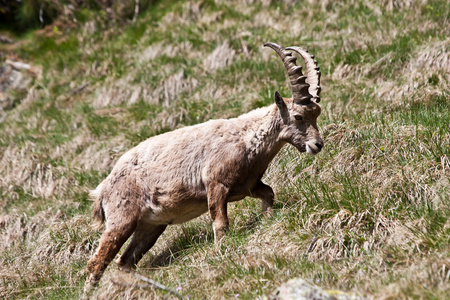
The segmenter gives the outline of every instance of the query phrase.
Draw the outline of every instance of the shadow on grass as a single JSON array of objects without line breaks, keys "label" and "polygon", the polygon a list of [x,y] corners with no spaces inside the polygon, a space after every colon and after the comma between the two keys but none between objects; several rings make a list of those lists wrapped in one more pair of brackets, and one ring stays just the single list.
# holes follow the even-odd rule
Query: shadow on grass
[{"label": "shadow on grass", "polygon": [[194,226],[191,224],[180,228],[181,232],[179,235],[172,239],[169,245],[161,252],[155,256],[153,258],[151,261],[147,262],[142,266],[145,268],[157,268],[167,266],[171,264],[173,260],[175,260],[182,256],[188,250],[192,248],[202,248],[209,244],[212,244],[214,239],[212,228],[208,229],[205,225]]},{"label": "shadow on grass", "polygon": [[[214,243],[214,236],[211,224],[189,224],[180,228],[181,229],[181,233],[173,239],[168,246],[149,261],[142,265],[143,268],[156,268],[168,266],[174,261],[185,255],[190,249],[194,250],[200,248],[211,247]],[[237,227],[231,225],[225,236],[225,239],[231,238],[232,239],[237,236],[244,237],[252,233],[265,217],[262,213],[252,216],[244,225]],[[268,216],[269,218],[274,216]]]}]

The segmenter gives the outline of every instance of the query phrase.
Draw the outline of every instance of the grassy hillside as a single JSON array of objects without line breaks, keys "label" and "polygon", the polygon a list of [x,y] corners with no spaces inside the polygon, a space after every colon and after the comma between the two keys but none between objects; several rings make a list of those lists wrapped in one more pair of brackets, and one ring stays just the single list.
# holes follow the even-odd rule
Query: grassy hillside
[{"label": "grassy hillside", "polygon": [[[275,89],[288,98],[291,94],[282,63],[272,50],[261,47],[268,40],[285,46],[299,45],[314,53],[322,70],[322,114],[318,120],[326,145],[319,155],[310,157],[286,146],[275,159],[264,178],[276,191],[275,214],[269,218],[260,218],[260,201],[250,198],[230,205],[231,228],[218,249],[214,248],[211,222],[207,215],[182,225],[170,227],[138,265],[138,272],[194,299],[255,298],[269,294],[288,278],[301,277],[325,289],[349,291],[370,298],[393,299],[445,299],[450,288],[450,4],[444,0],[260,1],[165,1],[155,2],[132,23],[109,22],[105,15],[86,11],[75,26],[54,25],[13,38],[13,44],[0,44],[2,60],[18,60],[33,65],[33,71],[20,71],[29,84],[2,90],[3,106],[0,115],[0,298],[78,299],[83,291],[86,264],[97,246],[100,233],[91,228],[89,191],[105,178],[121,154],[148,137],[213,118],[228,118],[271,103]],[[93,296],[100,299],[163,298],[166,293],[148,288],[138,288],[136,279],[122,272],[112,262]]]}]

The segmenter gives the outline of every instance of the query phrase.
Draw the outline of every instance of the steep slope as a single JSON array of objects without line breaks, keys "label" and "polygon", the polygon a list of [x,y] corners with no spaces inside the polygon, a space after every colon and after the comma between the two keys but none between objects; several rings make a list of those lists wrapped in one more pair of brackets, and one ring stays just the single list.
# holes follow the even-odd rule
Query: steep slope
[{"label": "steep slope", "polygon": [[[449,288],[450,192],[450,48],[449,3],[445,1],[259,1],[235,1],[157,1],[146,11],[139,14],[136,23],[122,24],[110,22],[101,15],[92,14],[77,27],[52,26],[16,39],[15,44],[0,44],[4,58],[26,62],[39,71],[20,70],[31,81],[25,86],[6,87],[1,93],[10,100],[0,118],[0,298],[79,298],[83,289],[86,263],[98,244],[99,233],[91,228],[89,190],[94,188],[108,173],[121,154],[147,137],[214,118],[232,117],[272,102],[274,90],[279,90],[283,96],[290,96],[289,85],[279,59],[262,45],[269,40],[284,45],[300,45],[315,54],[322,71],[322,114],[319,121],[326,145],[320,155],[310,158],[287,146],[274,160],[264,180],[273,186],[277,195],[274,217],[260,218],[260,202],[251,198],[231,205],[232,228],[218,249],[214,248],[210,221],[207,215],[183,225],[171,227],[139,264],[138,272],[193,298],[256,298],[270,293],[283,282],[294,277],[301,277],[326,289],[340,289],[375,298],[409,298],[444,299]],[[148,288],[140,288],[136,278],[118,271],[112,262],[94,296],[101,299],[163,297],[166,293]]]}]

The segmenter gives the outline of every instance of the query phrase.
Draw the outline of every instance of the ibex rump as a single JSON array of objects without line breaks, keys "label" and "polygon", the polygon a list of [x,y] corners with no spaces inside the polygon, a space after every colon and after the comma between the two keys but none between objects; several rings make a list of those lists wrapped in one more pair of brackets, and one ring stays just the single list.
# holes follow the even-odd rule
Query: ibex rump
[{"label": "ibex rump", "polygon": [[[134,266],[153,245],[168,225],[186,222],[208,211],[213,221],[214,236],[215,242],[220,239],[228,225],[227,203],[250,196],[262,199],[263,212],[270,213],[274,198],[273,189],[260,180],[272,159],[286,143],[292,144],[301,152],[306,152],[313,155],[321,151],[323,143],[319,133],[316,121],[320,113],[319,99],[320,87],[320,73],[316,62],[310,54],[298,47],[283,48],[273,43],[267,43],[281,58],[288,72],[293,93],[293,98],[283,98],[275,91],[275,104],[252,111],[237,118],[226,120],[214,120],[201,124],[180,129],[150,138],[124,154],[119,160],[108,177],[91,193],[95,198],[94,216],[106,225],[96,252],[88,264],[87,286],[97,283],[107,266],[130,236],[134,233],[132,240],[118,261],[119,268],[128,269]],[[309,85],[305,80],[300,67],[295,65],[296,57],[286,50],[292,50],[300,54],[306,62]]]}]

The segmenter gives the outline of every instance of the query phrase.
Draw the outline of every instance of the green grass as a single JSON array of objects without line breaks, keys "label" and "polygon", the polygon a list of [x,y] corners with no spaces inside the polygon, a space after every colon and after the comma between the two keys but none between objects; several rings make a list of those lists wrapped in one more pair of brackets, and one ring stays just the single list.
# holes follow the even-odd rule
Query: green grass
[{"label": "green grass", "polygon": [[[447,59],[449,3],[435,0],[390,10],[379,2],[353,1],[286,4],[282,1],[246,6],[243,2],[147,1],[135,24],[110,21],[93,5],[76,12],[80,27],[22,34],[13,46],[0,46],[0,52],[42,68],[42,76],[24,72],[32,80],[28,86],[3,91],[13,102],[0,126],[0,257],[1,271],[0,298],[77,299],[82,295],[86,264],[98,245],[100,232],[91,228],[89,190],[94,189],[109,173],[115,162],[126,150],[152,136],[214,118],[228,118],[272,103],[275,89],[288,98],[291,94],[283,67],[278,57],[262,45],[268,41],[307,48],[316,56],[322,71],[322,113],[319,122],[326,148],[317,156],[310,158],[287,146],[276,157],[263,180],[274,188],[276,195],[273,217],[262,217],[260,200],[249,198],[230,205],[231,227],[220,245],[214,246],[212,229],[208,214],[188,223],[169,227],[157,243],[138,265],[138,272],[194,298],[255,298],[270,294],[278,286],[291,278],[300,277],[327,290],[343,290],[372,297],[444,299],[448,290],[450,190],[450,95]],[[99,298],[163,298],[166,292],[134,288],[135,279],[121,271],[112,262],[94,295]],[[205,66],[208,56],[225,42],[235,54],[231,61],[212,71]],[[170,79],[182,70],[187,88],[179,90],[170,85]],[[132,286],[124,287],[110,282],[131,282]],[[167,92],[176,93],[169,100],[164,97]],[[95,29],[82,26],[91,21]],[[129,101],[138,88],[137,99]]]}]

